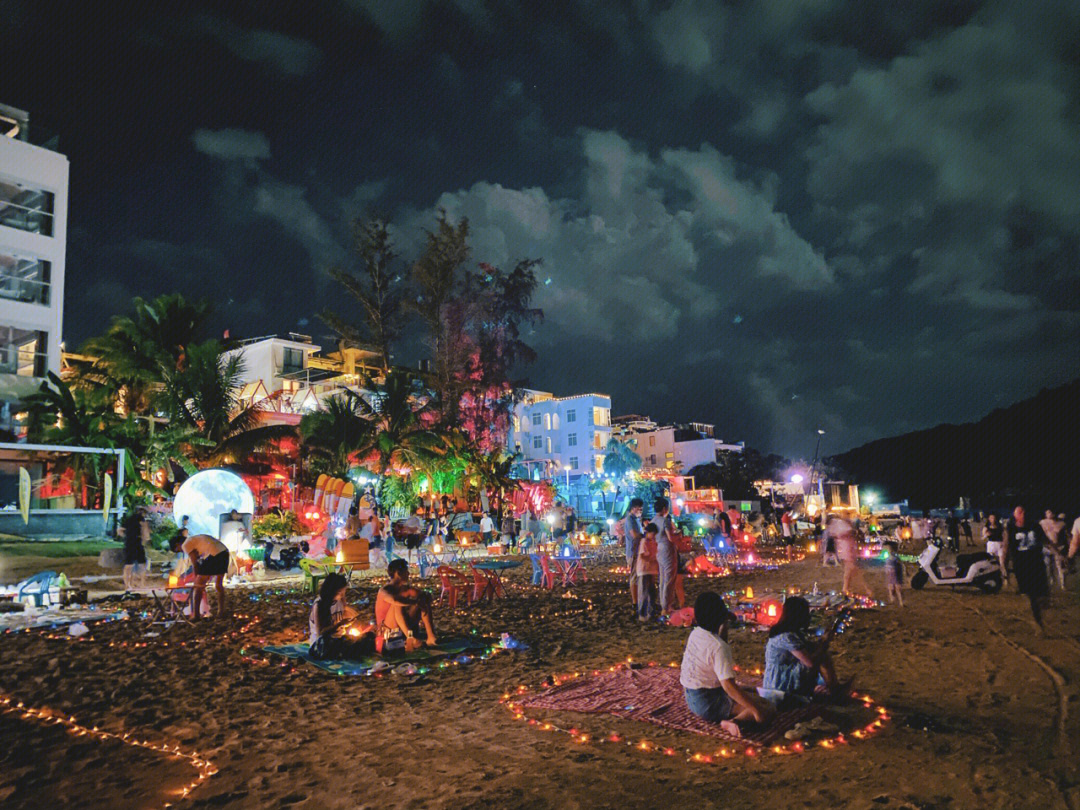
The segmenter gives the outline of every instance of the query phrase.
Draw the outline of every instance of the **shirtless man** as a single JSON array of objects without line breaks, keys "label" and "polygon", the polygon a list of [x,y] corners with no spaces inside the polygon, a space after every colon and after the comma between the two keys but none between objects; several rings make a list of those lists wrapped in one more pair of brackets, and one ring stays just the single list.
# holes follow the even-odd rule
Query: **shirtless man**
[{"label": "shirtless man", "polygon": [[200,608],[209,579],[214,577],[218,600],[218,617],[227,617],[225,593],[223,581],[230,565],[230,554],[227,547],[219,540],[209,535],[199,534],[183,539],[179,533],[172,539],[173,551],[182,550],[191,561],[196,576],[192,593],[192,620],[197,621],[200,616]]},{"label": "shirtless man", "polygon": [[437,643],[432,618],[432,609],[430,595],[410,585],[408,566],[405,560],[399,558],[391,561],[387,568],[390,581],[377,593],[376,614],[377,632],[400,631],[406,636],[406,651],[416,650],[421,645],[416,636],[422,628],[426,635],[426,644],[431,647]]}]

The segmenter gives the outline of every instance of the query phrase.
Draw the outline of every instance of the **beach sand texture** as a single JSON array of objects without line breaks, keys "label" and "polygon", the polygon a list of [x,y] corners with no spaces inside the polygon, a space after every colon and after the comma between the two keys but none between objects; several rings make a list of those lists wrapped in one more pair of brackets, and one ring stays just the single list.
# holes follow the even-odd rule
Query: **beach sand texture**
[{"label": "beach sand texture", "polygon": [[[908,607],[862,611],[833,649],[841,675],[858,673],[858,687],[889,708],[893,718],[877,737],[832,750],[815,748],[797,756],[735,757],[710,766],[609,744],[585,743],[514,720],[498,698],[522,683],[536,689],[547,675],[604,667],[627,659],[666,664],[680,659],[687,628],[642,629],[631,615],[622,577],[594,568],[589,582],[574,591],[593,602],[513,587],[504,601],[437,616],[441,633],[510,633],[530,645],[529,651],[500,653],[489,661],[432,672],[421,679],[334,677],[307,666],[256,663],[259,644],[297,641],[306,632],[307,598],[298,593],[230,594],[237,610],[259,616],[260,622],[241,637],[221,638],[244,623],[209,622],[197,630],[179,625],[161,638],[146,638],[141,621],[116,622],[94,630],[92,641],[74,643],[33,634],[0,636],[0,691],[28,704],[73,714],[80,723],[197,751],[220,770],[180,804],[178,792],[196,773],[189,764],[154,753],[76,735],[10,714],[0,715],[0,806],[7,808],[148,808],[161,806],[263,808],[602,808],[665,807],[790,808],[1080,808],[1080,607],[1075,576],[1066,597],[1055,589],[1045,638],[1034,633],[1025,602],[1009,588],[995,596],[945,590],[907,591]],[[706,587],[717,589],[838,588],[841,570],[820,568],[816,559],[721,580],[688,580],[689,600]],[[591,735],[645,738],[680,752],[708,750],[708,740],[643,724],[590,715],[551,717]],[[732,637],[737,662],[749,668],[762,666],[765,635],[739,629]],[[870,569],[866,578],[884,596],[881,569]],[[527,565],[507,578],[523,583]],[[370,598],[376,586],[367,582],[358,589]]]}]

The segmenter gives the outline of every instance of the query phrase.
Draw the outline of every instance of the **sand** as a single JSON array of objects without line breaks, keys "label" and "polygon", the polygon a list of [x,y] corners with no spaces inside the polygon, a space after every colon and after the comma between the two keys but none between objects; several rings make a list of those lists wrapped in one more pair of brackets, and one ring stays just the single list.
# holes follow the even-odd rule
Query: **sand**
[{"label": "sand", "polygon": [[[0,636],[0,691],[24,702],[73,714],[79,722],[200,752],[220,770],[179,806],[259,808],[544,808],[668,806],[750,808],[1080,808],[1080,639],[1076,576],[1067,597],[1055,589],[1045,637],[1034,634],[1025,602],[1010,589],[996,596],[947,590],[907,591],[908,607],[865,610],[833,647],[841,674],[858,673],[858,685],[892,710],[893,719],[878,737],[834,750],[815,749],[796,756],[739,757],[709,766],[614,745],[581,744],[515,721],[498,698],[522,682],[537,687],[546,675],[634,660],[678,661],[687,629],[642,629],[632,617],[621,577],[595,569],[590,582],[574,590],[593,602],[513,587],[503,602],[438,616],[440,633],[509,633],[531,645],[527,652],[503,652],[489,661],[413,679],[332,677],[311,667],[260,662],[259,645],[299,640],[306,631],[307,598],[298,593],[231,594],[235,607],[261,619],[243,635],[244,619],[173,628],[165,637],[147,638],[141,621],[111,623],[94,631],[91,641],[73,642],[37,634]],[[155,753],[88,738],[10,714],[0,716],[0,807],[164,807],[196,773],[188,764]],[[808,560],[771,571],[687,583],[689,599],[705,588],[838,587],[841,573]],[[564,716],[589,734],[637,735],[683,751],[709,745],[701,738],[609,717]],[[764,634],[741,630],[732,635],[736,659],[747,667],[761,666]],[[883,597],[883,576],[874,570],[867,578]],[[373,597],[375,584],[364,583],[360,594]],[[523,583],[527,565],[509,578]]]}]

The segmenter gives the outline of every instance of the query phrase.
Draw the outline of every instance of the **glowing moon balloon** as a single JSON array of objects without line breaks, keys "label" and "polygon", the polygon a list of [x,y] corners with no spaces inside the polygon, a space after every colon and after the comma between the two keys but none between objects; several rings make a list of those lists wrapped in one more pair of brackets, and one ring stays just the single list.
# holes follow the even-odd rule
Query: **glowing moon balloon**
[{"label": "glowing moon balloon", "polygon": [[220,517],[234,509],[241,514],[254,514],[254,498],[250,489],[239,475],[224,469],[207,469],[199,472],[187,479],[181,486],[174,499],[174,520],[179,527],[184,516],[189,516],[188,530],[191,535],[204,534],[217,537],[220,530]]}]

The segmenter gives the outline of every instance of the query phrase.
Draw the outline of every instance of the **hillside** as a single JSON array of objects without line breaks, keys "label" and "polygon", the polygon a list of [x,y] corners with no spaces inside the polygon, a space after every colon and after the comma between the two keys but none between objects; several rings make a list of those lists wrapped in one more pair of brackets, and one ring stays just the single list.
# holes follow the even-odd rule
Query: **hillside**
[{"label": "hillside", "polygon": [[978,422],[958,425],[944,424],[929,429],[875,441],[827,459],[859,484],[880,489],[885,500],[909,499],[913,508],[956,506],[961,496],[973,498],[975,507],[1004,508],[1022,500],[1036,507],[1074,512],[1080,509],[1080,378],[987,415]]}]

